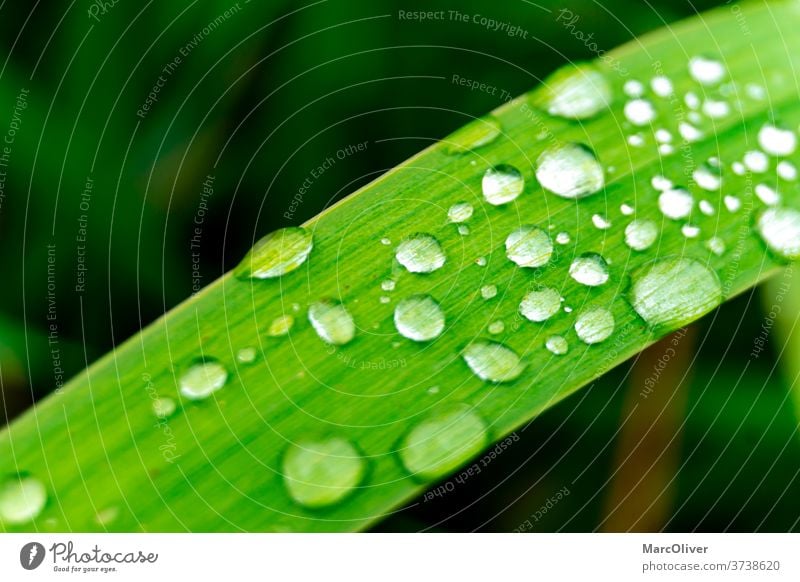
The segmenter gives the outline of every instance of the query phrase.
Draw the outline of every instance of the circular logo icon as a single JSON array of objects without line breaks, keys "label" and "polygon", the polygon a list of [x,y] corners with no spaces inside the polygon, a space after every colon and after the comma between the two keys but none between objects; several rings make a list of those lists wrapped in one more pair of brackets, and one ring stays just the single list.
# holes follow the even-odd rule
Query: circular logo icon
[{"label": "circular logo icon", "polygon": [[23,568],[27,570],[34,570],[42,564],[46,554],[44,546],[42,544],[35,542],[30,542],[23,546],[20,552],[20,562]]}]

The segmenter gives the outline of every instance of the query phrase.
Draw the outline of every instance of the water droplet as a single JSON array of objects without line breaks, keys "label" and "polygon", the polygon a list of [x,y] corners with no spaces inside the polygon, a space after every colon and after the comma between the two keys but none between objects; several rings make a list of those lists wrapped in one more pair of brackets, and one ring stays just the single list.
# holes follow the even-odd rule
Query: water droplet
[{"label": "water droplet", "polygon": [[391,280],[384,280],[381,284],[381,290],[389,292],[394,291],[396,285],[395,281]]},{"label": "water droplet", "polygon": [[553,193],[564,198],[572,199],[581,198],[595,193],[601,190],[605,184],[604,171],[593,151],[583,144],[573,143],[568,143],[562,145],[551,147],[540,154],[537,161],[536,177],[542,186]]},{"label": "water droplet", "polygon": [[430,273],[442,267],[446,261],[445,255],[437,239],[430,235],[424,234],[415,234],[398,245],[396,252],[396,260],[411,273]]},{"label": "water droplet", "polygon": [[440,390],[440,387],[438,386],[432,386],[426,391],[430,394],[438,394]]},{"label": "water droplet", "polygon": [[651,102],[644,99],[634,99],[626,103],[624,107],[624,114],[627,120],[637,126],[644,126],[649,124],[656,118],[656,112]]},{"label": "water droplet", "polygon": [[694,225],[684,224],[681,229],[682,234],[687,238],[696,238],[700,233],[700,228]]},{"label": "water droplet", "polygon": [[466,236],[470,234],[470,230],[468,226],[463,224],[462,224],[458,226],[458,233],[462,236]]},{"label": "water droplet", "polygon": [[590,345],[599,343],[611,336],[615,328],[615,321],[613,316],[608,309],[601,307],[591,307],[581,311],[577,316],[574,327],[577,335],[581,341]]},{"label": "water droplet", "polygon": [[673,185],[672,181],[660,175],[655,175],[651,180],[651,184],[656,190],[661,191],[665,191],[671,189]]},{"label": "water droplet", "polygon": [[17,525],[26,523],[38,517],[47,502],[47,493],[45,487],[39,480],[29,476],[16,476],[5,479],[0,486],[0,522],[9,525]]},{"label": "water droplet", "polygon": [[363,458],[351,443],[341,438],[329,438],[324,440],[300,442],[291,446],[286,453],[283,460],[283,474],[288,492],[294,501],[309,508],[319,508],[329,506],[342,500],[358,486],[364,477],[366,464]]},{"label": "water droplet", "polygon": [[672,134],[668,130],[664,129],[659,129],[654,133],[657,143],[671,143],[673,139]]},{"label": "water droplet", "polygon": [[470,344],[463,352],[463,358],[473,373],[483,380],[497,383],[510,382],[517,379],[522,373],[526,366],[514,351],[499,343],[483,340],[479,340]]},{"label": "water droplet", "polygon": [[485,118],[479,119],[459,129],[444,140],[446,151],[451,154],[463,154],[486,145],[494,141],[503,132],[500,123],[496,118],[490,116]]},{"label": "water droplet", "polygon": [[625,229],[625,241],[628,247],[637,251],[643,251],[651,247],[658,237],[659,231],[657,224],[654,221],[645,219],[638,219],[631,222]]},{"label": "water droplet", "polygon": [[761,213],[757,221],[757,230],[769,249],[783,258],[794,260],[800,258],[800,212],[787,208],[771,208]]},{"label": "water droplet", "polygon": [[695,56],[689,60],[689,71],[691,76],[699,83],[703,85],[714,85],[720,83],[726,75],[726,71],[724,65],[718,60],[704,56]]},{"label": "water droplet", "polygon": [[656,95],[663,98],[670,97],[674,92],[673,84],[669,78],[660,75],[655,77],[651,81],[651,88]]},{"label": "water droplet", "polygon": [[633,206],[624,203],[620,207],[620,212],[625,216],[630,216],[634,214],[635,210]]},{"label": "water droplet", "polygon": [[712,216],[715,212],[713,205],[709,201],[704,199],[699,202],[699,208],[702,213],[707,216]]},{"label": "water droplet", "polygon": [[781,197],[777,191],[766,184],[760,183],[755,186],[755,193],[763,203],[769,206],[774,206],[780,203]]},{"label": "water droplet", "polygon": [[569,348],[568,344],[565,338],[559,335],[555,335],[548,338],[545,343],[545,346],[547,350],[556,355],[563,355],[567,353]]},{"label": "water droplet", "polygon": [[235,270],[235,275],[240,278],[268,279],[281,276],[297,269],[305,262],[313,247],[313,238],[311,232],[303,228],[297,227],[290,227],[278,230],[263,237],[255,244]]},{"label": "water droplet", "polygon": [[553,244],[548,234],[544,230],[527,224],[512,232],[505,241],[506,252],[508,259],[521,267],[540,267],[548,263],[553,251]]},{"label": "water droplet", "polygon": [[574,65],[570,64],[560,69],[548,77],[534,92],[532,98],[533,104],[551,115],[571,119],[587,119],[606,109],[612,100],[612,94],[610,86],[607,80],[594,66],[586,64]]},{"label": "water droplet", "polygon": [[561,302],[561,296],[555,289],[546,287],[538,290],[527,293],[524,297],[519,306],[520,313],[529,320],[533,322],[543,322],[550,318],[560,310]]},{"label": "water droplet", "polygon": [[629,136],[628,136],[627,140],[628,144],[634,147],[641,147],[644,143],[644,137],[640,134],[634,134]]},{"label": "water droplet", "polygon": [[383,237],[380,242],[381,242],[382,245],[387,246],[391,245],[391,241],[389,238],[385,237]]},{"label": "water droplet", "polygon": [[474,209],[472,205],[466,202],[460,202],[452,205],[448,211],[448,218],[451,223],[461,223],[467,221],[472,217]]},{"label": "water droplet", "polygon": [[684,97],[684,101],[687,106],[691,109],[696,109],[700,106],[701,102],[698,96],[693,92],[687,92]]},{"label": "water droplet", "polygon": [[507,164],[501,164],[487,170],[484,175],[482,181],[482,191],[485,198],[488,203],[495,206],[506,204],[516,199],[522,192],[524,188],[524,179],[519,170],[512,166]]},{"label": "water droplet", "polygon": [[161,398],[154,399],[152,403],[152,408],[155,415],[160,419],[167,418],[173,415],[177,409],[177,404],[172,398],[166,397],[159,397]]},{"label": "water droplet", "polygon": [[486,266],[487,262],[486,258],[481,256],[475,259],[475,264],[481,267],[482,267]]},{"label": "water droplet", "polygon": [[430,341],[441,335],[445,327],[445,315],[439,304],[429,295],[415,295],[399,301],[394,313],[394,322],[399,333],[409,339],[419,342]]},{"label": "water droplet", "polygon": [[692,177],[700,188],[709,191],[718,191],[721,186],[722,182],[720,173],[718,169],[706,163],[704,163],[694,170]]},{"label": "water droplet", "polygon": [[630,295],[630,301],[634,309],[648,325],[655,327],[677,328],[696,319],[717,307],[722,299],[721,285],[716,273],[700,262],[686,257],[672,257],[656,261],[639,269],[633,274]]},{"label": "water droplet", "polygon": [[661,144],[658,148],[659,153],[664,156],[666,156],[670,155],[674,153],[674,149],[672,145],[668,144]]},{"label": "water droplet", "polygon": [[691,214],[694,204],[694,200],[691,194],[685,188],[675,188],[665,191],[659,196],[658,203],[661,212],[668,218],[675,220],[686,218]]},{"label": "water droplet", "polygon": [[489,333],[494,335],[501,334],[505,330],[505,326],[502,321],[498,320],[493,322],[488,325],[487,329]]},{"label": "water droplet", "polygon": [[105,527],[111,525],[116,519],[119,515],[119,509],[116,507],[107,507],[96,514],[95,518],[95,522],[99,525]]},{"label": "water droplet", "polygon": [[575,258],[572,262],[569,269],[569,273],[572,278],[579,283],[588,286],[599,286],[605,284],[609,278],[608,265],[605,259],[600,255],[596,253],[588,253]]},{"label": "water droplet", "polygon": [[627,96],[635,98],[643,96],[644,90],[644,86],[640,81],[636,80],[629,80],[625,82],[623,87],[623,91]]},{"label": "water droplet", "polygon": [[274,319],[267,328],[266,334],[270,337],[281,337],[287,335],[294,325],[295,319],[292,315],[286,314]]},{"label": "water droplet", "polygon": [[770,124],[766,124],[760,129],[758,135],[758,141],[762,149],[768,154],[779,157],[788,156],[794,153],[797,147],[797,137],[793,131],[787,128],[780,127]]},{"label": "water droplet", "polygon": [[703,104],[702,110],[705,115],[711,119],[718,119],[726,116],[730,114],[730,106],[726,101],[713,99],[706,99]]},{"label": "water droplet", "polygon": [[784,160],[779,162],[777,166],[777,172],[778,176],[784,180],[789,181],[795,181],[798,176],[798,171],[795,165],[788,161]]},{"label": "water droplet", "polygon": [[565,245],[570,243],[571,239],[570,235],[566,232],[561,232],[557,234],[556,238],[556,242],[561,245]]},{"label": "water droplet", "polygon": [[691,124],[687,122],[680,122],[678,128],[679,133],[683,139],[687,142],[692,143],[698,141],[703,138],[703,133],[698,128]]},{"label": "water droplet", "polygon": [[247,347],[239,350],[236,357],[238,362],[247,364],[254,362],[256,358],[257,352],[255,348],[251,347]]},{"label": "water droplet", "polygon": [[308,318],[319,337],[328,344],[337,345],[345,345],[355,337],[355,324],[352,317],[342,304],[331,300],[323,300],[310,305],[308,311]]},{"label": "water droplet", "polygon": [[727,194],[724,198],[724,203],[729,212],[734,212],[738,211],[741,207],[741,202],[739,198]]},{"label": "water droplet", "polygon": [[605,217],[598,214],[593,214],[592,219],[593,225],[598,229],[602,230],[606,230],[612,226],[610,221]]},{"label": "water droplet", "polygon": [[745,167],[755,173],[763,173],[767,171],[769,167],[769,158],[762,152],[757,150],[753,150],[745,153],[743,160]]},{"label": "water droplet", "polygon": [[485,285],[481,287],[481,295],[483,299],[488,300],[494,298],[497,294],[497,287],[494,285]]},{"label": "water droplet", "polygon": [[420,480],[433,480],[443,477],[456,469],[482,451],[488,444],[488,432],[484,421],[466,405],[455,405],[432,415],[415,425],[403,439],[399,453],[401,461],[406,470]]},{"label": "water droplet", "polygon": [[719,237],[713,237],[706,242],[706,247],[713,253],[718,256],[722,256],[725,252],[726,246],[723,240]]},{"label": "water droplet", "polygon": [[229,375],[227,370],[221,363],[214,359],[206,358],[205,360],[196,362],[189,367],[181,377],[179,384],[181,394],[186,398],[192,400],[201,400],[206,398],[223,387],[226,383]]},{"label": "water droplet", "polygon": [[387,304],[391,302],[391,298],[387,296],[382,296],[379,298],[379,302],[382,304]]}]

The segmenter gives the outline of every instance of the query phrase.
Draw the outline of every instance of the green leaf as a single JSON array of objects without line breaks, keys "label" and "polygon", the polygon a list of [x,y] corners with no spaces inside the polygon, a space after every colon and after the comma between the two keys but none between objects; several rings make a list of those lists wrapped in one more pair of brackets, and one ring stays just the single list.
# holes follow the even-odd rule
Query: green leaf
[{"label": "green leaf", "polygon": [[[757,132],[772,117],[794,129],[800,121],[800,103],[791,73],[800,63],[800,3],[786,1],[724,8],[643,38],[603,56],[595,66],[611,85],[611,108],[581,121],[550,117],[538,109],[543,91],[511,101],[457,135],[458,144],[438,143],[309,222],[314,248],[307,260],[293,272],[260,281],[225,276],[105,357],[0,434],[0,473],[10,476],[0,495],[13,496],[17,473],[40,480],[47,491],[48,502],[32,521],[3,524],[5,530],[280,530],[326,531],[363,529],[416,495],[490,440],[497,440],[678,326],[703,314],[716,304],[758,283],[783,264],[754,232],[754,221],[764,207],[752,188],[762,175],[736,175],[730,164],[757,147]],[[534,172],[541,153],[562,143],[586,144],[606,171],[604,192],[575,200],[556,196],[538,187]],[[430,294],[446,315],[446,330],[434,341],[417,343],[399,336],[394,327],[393,308],[402,298]],[[659,174],[689,188],[696,201],[707,199],[715,211],[709,216],[695,210],[690,221],[701,230],[695,239],[682,234],[683,222],[663,218],[651,180]],[[555,244],[547,266],[523,269],[506,258],[505,238],[525,224],[551,234],[569,232],[570,243]],[[623,115],[625,81],[635,79],[647,83],[658,74],[673,80],[675,99],[646,93],[658,112],[652,127],[631,128]],[[435,236],[448,259],[432,273],[410,273],[394,262],[394,247],[417,232]],[[502,163],[517,167],[526,181],[523,193],[508,205],[492,206],[482,199],[483,172]],[[356,323],[355,339],[338,346],[325,345],[306,318],[309,304],[325,306],[325,317],[340,317],[335,308],[341,302]],[[730,114],[694,123],[703,135],[691,144],[681,144],[677,124],[692,117],[683,97],[690,91],[700,98],[728,102]],[[573,312],[562,311],[537,324],[517,314],[524,295],[543,286],[557,289]],[[184,399],[179,388],[181,376],[200,362],[220,379],[218,363],[228,371],[227,383],[203,400]],[[636,208],[636,218],[655,221],[661,234],[650,249],[634,252],[624,242],[624,227],[634,218],[619,211],[624,203]],[[608,282],[590,288],[568,276],[573,258],[601,256],[608,264]],[[725,63],[726,80],[703,87],[688,74],[688,59],[704,53]],[[723,190],[708,193],[690,182],[691,171],[715,156],[723,160]],[[655,272],[660,278],[644,286],[638,313],[655,313],[651,329],[632,307],[630,274]],[[472,372],[460,354],[470,345],[492,358],[485,376],[508,381],[494,385]],[[475,207],[467,236],[447,220],[448,208],[465,200]],[[660,156],[652,130],[664,128],[673,136],[674,153]],[[298,320],[286,337],[267,333],[274,320],[289,314]],[[797,185],[783,180],[777,184],[784,206],[798,207]],[[159,397],[178,401],[177,411],[163,420],[152,409]],[[554,356],[544,345],[555,334],[567,339],[568,353]],[[730,213],[722,200],[727,193],[738,197],[742,208]],[[240,362],[236,355],[244,348],[256,348],[255,362]],[[704,243],[715,236],[727,249],[718,255]],[[462,151],[465,139],[483,143],[476,151]],[[481,287],[496,285],[497,295],[484,300]],[[504,331],[490,335],[488,325],[502,320]],[[657,259],[669,259],[674,268],[654,269]],[[641,133],[643,146],[629,145],[628,136]],[[594,215],[611,222],[609,229],[596,228]],[[394,280],[394,290],[382,290],[381,281]],[[494,140],[485,136],[497,126],[502,130]],[[674,301],[674,318],[663,309]]]}]

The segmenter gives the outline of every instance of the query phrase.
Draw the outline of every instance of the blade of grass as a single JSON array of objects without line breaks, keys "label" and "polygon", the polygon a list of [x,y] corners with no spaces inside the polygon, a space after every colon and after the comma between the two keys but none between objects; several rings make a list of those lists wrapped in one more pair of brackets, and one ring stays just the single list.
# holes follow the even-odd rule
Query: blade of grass
[{"label": "blade of grass", "polygon": [[[572,123],[537,113],[522,96],[493,112],[504,130],[500,138],[470,154],[454,156],[442,144],[430,148],[309,222],[316,248],[301,270],[276,280],[247,283],[225,276],[99,361],[0,435],[0,473],[30,473],[46,486],[49,502],[33,522],[2,526],[8,530],[356,530],[370,524],[416,494],[430,481],[412,479],[397,458],[398,444],[414,422],[451,404],[466,403],[486,421],[492,440],[505,435],[658,338],[625,302],[629,273],[658,256],[690,255],[718,272],[726,298],[755,284],[779,267],[752,232],[752,212],[760,207],[746,176],[726,175],[725,189],[742,197],[741,212],[726,213],[718,194],[708,194],[719,210],[698,222],[704,237],[714,234],[724,240],[729,250],[718,256],[681,233],[680,224],[664,220],[660,242],[648,252],[633,253],[623,244],[621,203],[635,204],[638,215],[661,221],[650,179],[659,173],[685,183],[688,169],[715,155],[729,163],[755,147],[755,134],[772,113],[796,128],[800,112],[793,72],[800,54],[800,40],[794,32],[800,19],[797,2],[755,3],[736,10],[723,9],[641,39],[612,52],[600,64],[612,84],[615,100],[610,112],[583,123]],[[648,129],[645,147],[631,148],[622,112],[624,80],[669,75],[680,98],[689,90],[704,92],[687,74],[687,58],[711,51],[723,59],[738,90],[753,84],[766,88],[768,99],[742,98],[741,109],[705,125],[705,137],[661,158]],[[367,472],[356,491],[340,503],[322,510],[303,507],[290,498],[281,471],[288,444],[323,437],[345,438],[355,444],[366,460]],[[557,198],[534,186],[533,161],[552,140],[584,142],[594,150],[609,172],[605,193],[577,203]],[[519,301],[531,285],[556,286],[576,310],[588,304],[608,305],[616,320],[616,331],[606,342],[588,347],[575,338],[573,315],[563,313],[544,325],[531,324],[517,316]],[[398,338],[392,324],[393,303],[382,303],[381,279],[396,278],[395,300],[416,293],[434,294],[448,315],[448,330],[436,342],[422,345]],[[492,386],[474,376],[460,358],[459,352],[494,320],[504,320],[506,332],[496,337],[528,360],[527,371],[514,383]],[[182,401],[175,416],[159,422],[152,412],[152,396],[178,397],[178,377],[199,357],[215,357],[232,372],[230,381],[214,398],[201,402]],[[573,242],[558,249],[550,266],[540,272],[524,272],[504,258],[504,237],[522,223],[571,233]],[[384,236],[396,243],[418,230],[436,235],[448,255],[447,265],[429,277],[394,271],[392,247],[379,243]],[[305,306],[326,296],[344,301],[358,325],[356,340],[336,349],[323,344],[303,317]],[[480,180],[486,167],[507,162],[520,169],[528,182],[524,195],[503,209],[481,203]],[[578,285],[565,274],[572,257],[585,252],[598,252],[611,261],[609,284],[591,289]],[[465,199],[479,209],[469,223],[472,233],[463,237],[445,220],[448,207]],[[681,100],[656,100],[657,122],[677,136],[677,122],[686,112]],[[293,312],[293,304],[301,306],[297,324],[287,338],[269,338],[263,333],[274,317]],[[556,332],[568,338],[570,353],[556,358],[543,348],[545,338]],[[255,345],[260,356],[254,364],[237,364],[237,351]],[[595,213],[611,218],[615,228],[600,231],[591,224]],[[485,303],[478,289],[491,282],[501,290],[497,297]],[[786,186],[785,202],[797,206],[797,190]],[[616,62],[631,74],[616,76],[609,63]],[[476,266],[476,257],[487,257],[486,267]]]}]

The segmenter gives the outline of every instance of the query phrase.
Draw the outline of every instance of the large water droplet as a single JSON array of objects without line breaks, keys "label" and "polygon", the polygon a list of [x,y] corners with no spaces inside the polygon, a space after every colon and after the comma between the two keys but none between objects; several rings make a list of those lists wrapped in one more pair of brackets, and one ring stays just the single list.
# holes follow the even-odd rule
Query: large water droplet
[{"label": "large water droplet", "polygon": [[606,340],[613,332],[615,328],[615,321],[613,316],[609,310],[602,307],[593,307],[582,310],[578,315],[575,324],[575,330],[580,340],[587,344],[596,344]]},{"label": "large water droplet", "polygon": [[596,253],[588,253],[575,258],[571,264],[569,270],[570,276],[576,281],[581,284],[594,287],[605,284],[609,278],[608,264],[602,256]]},{"label": "large water droplet", "polygon": [[698,82],[703,85],[714,85],[719,83],[725,77],[726,73],[725,67],[719,60],[703,56],[696,56],[689,60],[689,71],[691,76]]},{"label": "large water droplet", "polygon": [[658,260],[637,270],[633,275],[630,293],[630,301],[634,309],[649,326],[674,329],[693,321],[718,306],[722,298],[721,284],[715,272],[696,260],[684,257],[671,257]]},{"label": "large water droplet", "polygon": [[399,244],[396,250],[396,260],[411,273],[430,273],[442,267],[446,261],[446,257],[437,239],[430,235],[426,234],[415,234],[410,237]]},{"label": "large water droplet", "polygon": [[769,249],[783,258],[794,260],[800,258],[800,211],[788,208],[769,208],[758,217],[756,225],[758,232]]},{"label": "large water droplet", "polygon": [[788,156],[794,153],[797,147],[797,137],[791,129],[775,126],[777,125],[767,124],[760,129],[758,135],[758,141],[762,149],[767,153],[776,156]]},{"label": "large water droplet", "polygon": [[328,344],[337,345],[343,345],[351,341],[355,335],[355,324],[353,318],[342,304],[331,300],[323,300],[310,305],[308,311],[309,320],[319,337]]},{"label": "large water droplet", "polygon": [[474,209],[472,205],[466,202],[460,202],[452,205],[448,211],[448,218],[451,223],[461,223],[467,221],[472,217]]},{"label": "large water droplet", "polygon": [[240,278],[268,279],[277,277],[295,270],[305,262],[313,247],[313,238],[311,232],[303,228],[297,227],[290,227],[275,231],[265,236],[256,243],[235,270],[235,275]]},{"label": "large water droplet", "polygon": [[552,353],[556,355],[563,355],[567,353],[569,348],[567,340],[561,336],[557,335],[548,338],[545,344],[546,348]]},{"label": "large water droplet", "polygon": [[499,343],[482,340],[477,340],[463,350],[463,358],[473,373],[483,380],[496,383],[509,382],[519,378],[526,366],[515,352]]},{"label": "large water droplet", "polygon": [[482,451],[488,445],[488,432],[484,421],[466,405],[458,405],[434,414],[414,426],[403,439],[399,453],[402,464],[409,473],[422,480],[432,480],[440,478],[448,474]]},{"label": "large water droplet", "polygon": [[506,254],[509,259],[520,267],[540,267],[548,263],[553,251],[553,245],[549,235],[543,230],[535,226],[525,225],[512,232],[505,240]]},{"label": "large water droplet", "polygon": [[512,166],[507,164],[502,164],[486,170],[482,180],[482,191],[485,198],[488,203],[495,206],[506,204],[516,199],[522,192],[524,188],[524,179],[519,170]]},{"label": "large water droplet", "polygon": [[694,204],[694,198],[685,188],[672,188],[661,193],[658,200],[659,208],[664,215],[669,218],[675,220],[686,218],[691,214]]},{"label": "large water droplet", "polygon": [[588,64],[566,65],[552,74],[533,92],[532,99],[533,104],[551,115],[571,119],[585,119],[593,116],[607,108],[612,100],[612,93],[610,85],[606,79],[594,66]]},{"label": "large water droplet", "polygon": [[47,493],[45,487],[39,480],[29,476],[15,476],[5,479],[0,485],[0,522],[9,525],[17,525],[26,523],[36,518],[42,512],[47,500]]},{"label": "large water droplet", "polygon": [[179,383],[181,395],[191,400],[201,400],[206,398],[224,386],[228,380],[229,374],[227,370],[221,363],[216,360],[207,358],[207,359],[192,364],[181,377]]},{"label": "large water droplet", "polygon": [[283,460],[283,474],[288,492],[294,501],[309,508],[321,508],[339,502],[360,484],[365,474],[366,464],[363,458],[351,443],[341,438],[330,438],[325,440],[300,442],[291,446],[286,453]]},{"label": "large water droplet", "polygon": [[445,147],[447,152],[451,154],[463,154],[486,145],[495,140],[501,134],[502,130],[500,123],[496,118],[490,116],[488,117],[476,120],[458,130],[445,139]]},{"label": "large water droplet", "polygon": [[415,295],[399,301],[394,313],[394,322],[399,333],[409,339],[419,342],[430,341],[441,335],[445,327],[445,315],[439,304],[429,295]]},{"label": "large water droplet", "polygon": [[545,321],[554,315],[560,310],[561,302],[561,296],[554,288],[543,288],[542,289],[529,292],[525,296],[520,304],[519,309],[520,313],[529,320],[535,322],[541,322]]},{"label": "large water droplet", "polygon": [[628,247],[637,251],[643,251],[651,247],[658,237],[659,232],[657,224],[654,221],[646,219],[636,219],[629,224],[625,230],[625,241]]},{"label": "large water droplet", "polygon": [[600,191],[605,185],[604,171],[593,151],[583,144],[573,143],[568,143],[549,148],[540,154],[537,160],[536,176],[540,184],[548,190],[561,197],[572,199],[585,197]]}]

